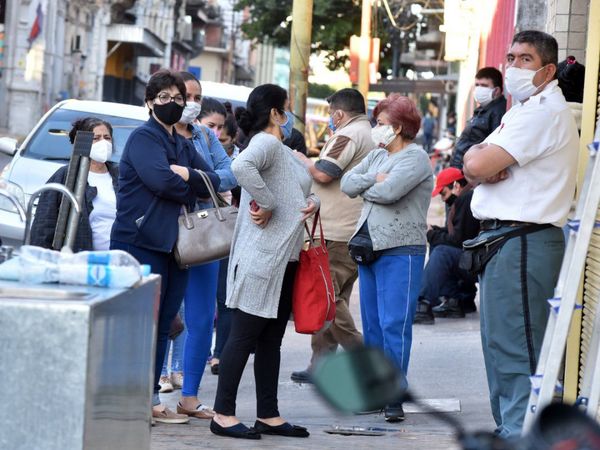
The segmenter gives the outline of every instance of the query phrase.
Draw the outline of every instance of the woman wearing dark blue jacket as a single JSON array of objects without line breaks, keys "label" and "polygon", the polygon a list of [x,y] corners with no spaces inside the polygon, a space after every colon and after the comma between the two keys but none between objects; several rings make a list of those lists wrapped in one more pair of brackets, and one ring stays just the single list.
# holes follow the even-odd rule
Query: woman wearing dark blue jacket
[{"label": "woman wearing dark blue jacket", "polygon": [[161,275],[161,292],[157,336],[154,380],[153,419],[158,422],[169,423],[185,423],[190,420],[187,416],[174,413],[159,402],[159,379],[167,343],[170,325],[180,307],[187,283],[188,271],[179,269],[172,254],[178,236],[178,218],[184,205],[192,209],[198,199],[210,196],[201,176],[193,169],[200,169],[207,173],[215,189],[219,188],[219,178],[206,163],[190,142],[176,133],[173,125],[179,121],[185,106],[186,88],[179,74],[166,70],[160,70],[151,77],[146,88],[145,101],[150,111],[150,118],[146,123],[132,132],[124,149],[120,164],[120,171],[117,195],[117,213],[111,236],[111,248],[126,250],[142,263],[151,265],[153,273]]}]

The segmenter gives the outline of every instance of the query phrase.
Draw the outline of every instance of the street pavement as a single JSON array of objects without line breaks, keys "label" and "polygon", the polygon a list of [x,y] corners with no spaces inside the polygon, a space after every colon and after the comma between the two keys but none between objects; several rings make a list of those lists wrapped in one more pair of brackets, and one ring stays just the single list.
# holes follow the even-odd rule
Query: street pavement
[{"label": "street pavement", "polygon": [[[209,431],[209,421],[196,419],[185,425],[172,425],[158,424],[152,428],[152,450],[172,450],[194,448],[237,449],[323,449],[361,449],[371,447],[382,449],[459,449],[454,439],[453,430],[436,418],[424,413],[409,413],[413,405],[406,405],[406,420],[398,424],[387,424],[382,414],[343,416],[334,411],[321,400],[311,385],[292,383],[289,378],[292,371],[305,369],[310,357],[310,336],[296,334],[290,321],[283,343],[279,390],[279,403],[281,415],[292,423],[307,427],[312,435],[306,439],[265,436],[259,441],[240,440],[215,436]],[[409,381],[411,390],[419,399],[438,400],[440,405],[449,409],[459,404],[461,411],[447,413],[460,421],[467,429],[493,431],[494,425],[488,402],[488,395],[479,334],[479,313],[468,314],[465,319],[437,319],[434,326],[418,325],[413,326],[413,341]],[[252,358],[251,357],[240,385],[237,408],[238,417],[248,425],[252,425],[256,417]],[[385,429],[383,436],[345,436],[327,434],[324,430],[336,425],[347,427],[373,427]],[[212,375],[207,365],[199,395],[201,401],[212,406],[216,390],[217,376]],[[351,308],[360,330],[360,317],[358,301],[358,288],[356,285],[351,300]],[[161,395],[164,402],[174,410],[181,392]]]}]

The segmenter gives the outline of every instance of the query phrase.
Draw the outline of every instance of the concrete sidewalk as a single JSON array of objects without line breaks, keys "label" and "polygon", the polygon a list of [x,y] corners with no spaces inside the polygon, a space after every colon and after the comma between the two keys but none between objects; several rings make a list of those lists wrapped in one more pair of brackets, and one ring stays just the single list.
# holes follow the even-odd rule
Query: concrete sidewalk
[{"label": "concrete sidewalk", "polygon": [[[371,447],[382,449],[458,449],[451,428],[427,414],[409,412],[412,405],[407,405],[407,419],[399,424],[387,424],[380,414],[357,416],[342,416],[331,410],[318,396],[311,385],[299,385],[290,381],[290,372],[305,369],[310,357],[310,337],[296,334],[291,322],[283,342],[279,392],[279,403],[282,416],[292,423],[306,426],[312,434],[308,439],[301,439],[267,436],[258,441],[239,440],[214,436],[209,429],[209,421],[194,419],[188,425],[169,425],[159,424],[152,429],[152,450],[170,450],[195,448],[242,449],[325,449],[361,449]],[[462,319],[437,319],[434,326],[415,325],[409,379],[412,392],[421,399],[443,399],[446,406],[460,403],[460,412],[448,413],[459,419],[468,430],[493,430],[494,425],[490,410],[479,333],[479,313],[473,313]],[[238,398],[238,416],[248,425],[253,425],[255,418],[255,400],[252,359],[250,359],[240,386]],[[384,436],[352,436],[330,435],[323,431],[334,425],[385,428]],[[212,406],[215,394],[217,378],[207,369],[201,384],[200,400]],[[180,395],[180,390],[161,396],[174,411]],[[358,308],[358,290],[356,285],[351,301],[354,316],[360,327],[360,314]]]}]

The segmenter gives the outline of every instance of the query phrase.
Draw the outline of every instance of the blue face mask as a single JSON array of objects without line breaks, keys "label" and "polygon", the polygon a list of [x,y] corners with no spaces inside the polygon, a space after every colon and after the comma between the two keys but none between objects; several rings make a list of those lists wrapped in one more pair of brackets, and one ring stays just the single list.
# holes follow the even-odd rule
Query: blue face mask
[{"label": "blue face mask", "polygon": [[283,138],[283,140],[289,139],[291,135],[293,127],[294,121],[294,117],[291,112],[285,111],[285,114],[287,118],[287,120],[284,124],[280,125],[280,128],[282,132]]},{"label": "blue face mask", "polygon": [[330,117],[328,126],[331,131],[335,132],[337,129],[337,128],[334,123],[333,117],[331,115]]}]

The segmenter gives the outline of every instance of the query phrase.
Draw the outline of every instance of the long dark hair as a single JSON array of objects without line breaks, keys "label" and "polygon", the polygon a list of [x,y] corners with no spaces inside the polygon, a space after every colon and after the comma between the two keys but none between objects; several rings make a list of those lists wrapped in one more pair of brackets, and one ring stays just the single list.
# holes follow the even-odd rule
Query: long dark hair
[{"label": "long dark hair", "polygon": [[251,137],[257,133],[264,130],[269,125],[270,117],[270,111],[274,108],[283,114],[286,101],[288,97],[287,91],[279,86],[272,84],[265,84],[257,87],[251,92],[247,101],[247,108],[237,108],[235,113],[239,126],[245,134]]},{"label": "long dark hair", "polygon": [[112,138],[114,132],[110,123],[104,120],[94,117],[86,117],[75,120],[72,124],[72,128],[69,133],[69,140],[72,145],[75,141],[76,133],[79,131],[87,131],[91,132],[98,126],[104,125],[108,130]]}]

